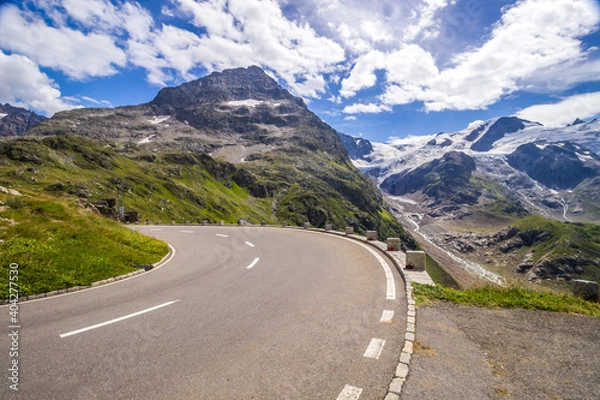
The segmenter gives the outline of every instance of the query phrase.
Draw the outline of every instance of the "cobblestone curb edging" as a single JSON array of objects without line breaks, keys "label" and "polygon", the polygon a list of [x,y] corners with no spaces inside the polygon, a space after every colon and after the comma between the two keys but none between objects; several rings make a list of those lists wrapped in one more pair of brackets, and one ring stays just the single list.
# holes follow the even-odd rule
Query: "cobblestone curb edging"
[{"label": "cobblestone curb edging", "polygon": [[[34,295],[19,297],[19,302],[39,299],[75,292],[100,286],[133,277],[158,268],[167,262],[174,255],[174,250],[169,244],[169,251],[166,256],[158,262],[153,264],[148,264],[141,268],[130,273],[94,282],[87,286],[78,286]],[[8,299],[0,301],[0,305],[4,305],[9,303]]]},{"label": "cobblestone curb edging", "polygon": [[414,346],[416,331],[416,304],[413,295],[413,289],[411,279],[404,273],[403,269],[405,262],[397,252],[386,251],[386,244],[381,242],[367,241],[365,239],[365,243],[370,244],[382,252],[392,261],[403,280],[405,285],[407,300],[407,323],[404,335],[404,345],[399,358],[399,362],[394,372],[394,376],[390,384],[384,400],[399,400],[401,395],[402,389],[409,373],[410,360],[414,351]]}]

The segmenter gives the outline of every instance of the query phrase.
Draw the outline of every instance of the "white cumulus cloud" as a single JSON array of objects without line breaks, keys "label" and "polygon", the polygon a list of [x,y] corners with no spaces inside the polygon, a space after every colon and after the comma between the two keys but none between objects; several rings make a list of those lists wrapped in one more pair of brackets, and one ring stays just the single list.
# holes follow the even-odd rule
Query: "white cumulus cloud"
[{"label": "white cumulus cloud", "polygon": [[210,71],[223,69],[243,65],[259,65],[273,72],[298,94],[310,97],[316,97],[325,92],[327,83],[322,75],[336,71],[337,65],[345,60],[345,50],[333,40],[318,35],[308,23],[290,20],[285,17],[276,0],[209,0],[197,2],[189,0],[175,0],[178,9],[190,16],[193,23],[200,28],[207,30],[205,34],[198,35],[198,43],[192,43],[191,52],[198,59],[198,63]]},{"label": "white cumulus cloud", "polygon": [[45,74],[41,72],[36,64],[25,56],[19,55],[7,55],[0,50],[0,103],[10,103],[10,105],[31,109],[43,114],[50,116],[59,111],[79,107],[78,105],[61,98],[61,93],[53,81]]},{"label": "white cumulus cloud", "polygon": [[586,51],[582,48],[581,37],[592,32],[600,21],[600,11],[598,5],[592,0],[526,0],[506,9],[500,21],[494,28],[488,41],[479,48],[457,55],[454,60],[454,66],[440,72],[423,99],[427,110],[438,111],[449,109],[463,110],[483,108],[500,100],[503,96],[528,87],[531,82],[541,79],[540,73],[563,63],[586,60]]},{"label": "white cumulus cloud", "polygon": [[13,5],[0,8],[0,26],[2,26],[2,35],[0,35],[0,48],[26,56],[40,65],[58,70],[75,79],[84,79],[88,77],[97,77],[113,75],[117,72],[115,66],[124,66],[126,62],[126,55],[124,51],[116,46],[111,36],[95,33],[86,33],[64,26],[53,27],[48,25],[40,16],[23,12]]},{"label": "white cumulus cloud", "polygon": [[547,104],[541,104],[528,107],[515,114],[520,118],[539,122],[546,126],[564,126],[572,122],[578,118],[583,119],[597,117],[600,113],[600,92],[589,93],[574,95],[563,99],[555,103]]},{"label": "white cumulus cloud", "polygon": [[[434,55],[423,49],[418,43],[400,44],[396,49],[385,51],[373,50],[358,57],[349,74],[342,82],[340,93],[342,97],[351,98],[361,90],[381,85],[383,93],[378,97],[379,110],[386,110],[395,105],[423,101],[426,111],[482,109],[517,91],[542,92],[557,88],[568,89],[582,83],[600,80],[600,60],[596,59],[598,48],[584,48],[581,38],[597,30],[600,23],[600,6],[593,0],[521,0],[503,10],[502,18],[493,26],[488,38],[479,46],[455,55],[450,65],[439,68]],[[419,24],[411,25],[412,36],[433,35],[436,28],[435,12],[453,3],[441,0],[430,0],[421,8],[422,14]],[[383,71],[383,82],[378,82],[376,71]]]}]

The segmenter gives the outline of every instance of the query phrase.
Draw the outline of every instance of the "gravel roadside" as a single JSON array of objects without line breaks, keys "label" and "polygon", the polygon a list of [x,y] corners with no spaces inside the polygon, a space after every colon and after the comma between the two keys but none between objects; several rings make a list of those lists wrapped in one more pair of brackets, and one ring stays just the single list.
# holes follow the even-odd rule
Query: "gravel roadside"
[{"label": "gravel roadside", "polygon": [[417,326],[415,352],[411,360],[410,372],[402,393],[402,399],[596,399],[600,399],[600,318],[595,318],[570,314],[525,310],[493,310],[441,302],[434,305],[420,307],[417,312]]}]

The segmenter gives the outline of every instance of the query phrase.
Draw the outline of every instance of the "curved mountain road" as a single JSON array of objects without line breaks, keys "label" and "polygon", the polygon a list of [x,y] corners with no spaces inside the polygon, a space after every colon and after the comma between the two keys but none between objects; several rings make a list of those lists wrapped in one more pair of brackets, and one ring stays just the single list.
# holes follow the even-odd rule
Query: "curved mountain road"
[{"label": "curved mountain road", "polygon": [[[19,392],[11,391],[6,380],[0,389],[0,399],[254,399],[382,399],[392,378],[403,343],[406,309],[406,300],[401,279],[393,267],[387,275],[381,263],[363,244],[341,237],[299,230],[278,228],[173,226],[145,227],[136,228],[168,242],[177,250],[172,260],[160,268],[124,281],[66,295],[20,303],[19,310],[21,329],[19,360]],[[8,326],[8,307],[0,308],[4,327]],[[8,351],[10,345],[7,335],[2,335],[1,346]],[[2,370],[9,367],[5,356]]]}]

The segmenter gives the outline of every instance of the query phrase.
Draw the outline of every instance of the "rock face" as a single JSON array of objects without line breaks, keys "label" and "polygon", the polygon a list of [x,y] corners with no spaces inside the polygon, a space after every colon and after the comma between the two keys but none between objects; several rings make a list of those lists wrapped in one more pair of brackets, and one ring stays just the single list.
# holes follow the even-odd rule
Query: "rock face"
[{"label": "rock face", "polygon": [[392,195],[402,195],[419,191],[432,198],[436,199],[438,203],[447,201],[460,204],[466,203],[471,204],[477,201],[479,193],[476,188],[470,187],[470,178],[475,169],[475,161],[465,153],[453,151],[445,154],[442,158],[434,160],[408,172],[390,176],[381,183],[381,188]]},{"label": "rock face", "polygon": [[[472,150],[484,152],[492,149],[495,142],[503,138],[507,134],[519,131],[525,128],[525,123],[530,123],[530,121],[522,120],[516,117],[501,117],[490,126],[485,134],[474,143],[471,147]],[[475,139],[480,132],[484,130],[485,125],[482,125],[481,127],[473,131],[465,140],[471,141]]]},{"label": "rock face", "polygon": [[365,139],[361,138],[355,138],[349,135],[344,134],[340,133],[340,137],[351,159],[364,159],[368,155],[373,152],[373,148],[371,142]]},{"label": "rock face", "polygon": [[22,108],[14,107],[7,103],[8,104],[0,105],[0,136],[18,136],[23,134],[30,129],[46,119],[46,118],[28,110]]},{"label": "rock face", "polygon": [[584,156],[596,161],[600,160],[595,154],[581,146],[568,143],[564,143],[560,146],[554,145],[549,145],[541,148],[532,143],[519,146],[512,154],[507,156],[508,163],[514,168],[524,172],[531,178],[550,188],[561,190],[572,189],[580,184],[583,180],[597,176],[600,170],[596,162],[587,167]]}]

